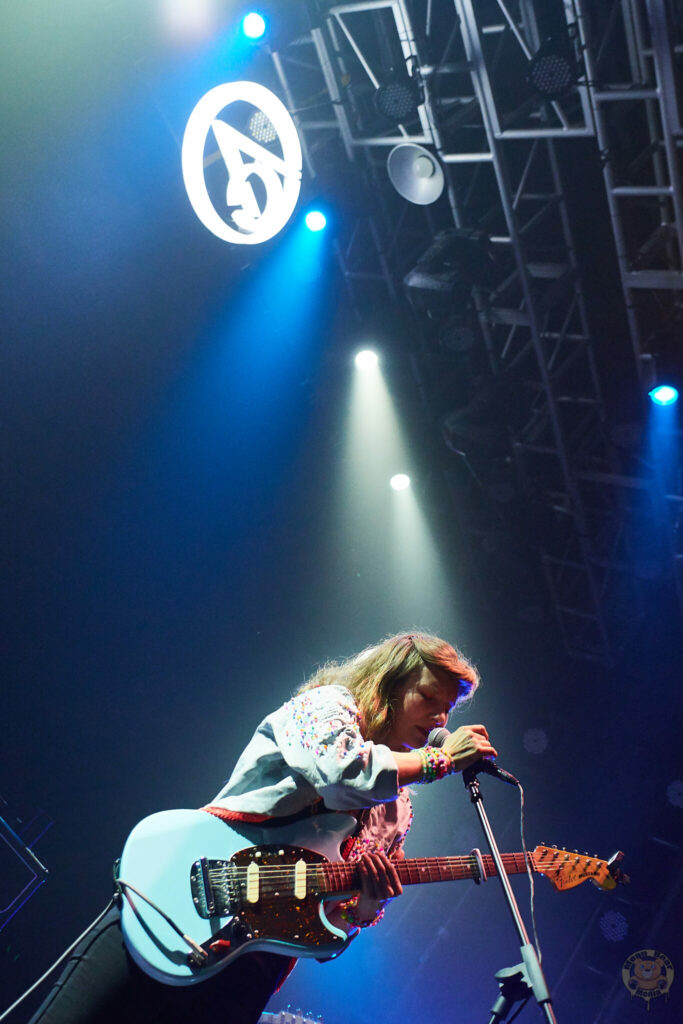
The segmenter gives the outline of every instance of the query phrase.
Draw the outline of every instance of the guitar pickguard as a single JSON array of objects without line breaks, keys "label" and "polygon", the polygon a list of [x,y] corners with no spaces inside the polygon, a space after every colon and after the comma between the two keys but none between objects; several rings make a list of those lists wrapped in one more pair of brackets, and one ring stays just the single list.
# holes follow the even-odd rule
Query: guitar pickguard
[{"label": "guitar pickguard", "polygon": [[[281,893],[273,887],[270,891],[260,891],[257,902],[249,903],[243,891],[235,919],[247,935],[258,941],[286,941],[290,947],[300,946],[302,951],[307,948],[324,946],[327,952],[334,938],[320,917],[320,893],[311,890],[301,899]],[[232,862],[237,867],[246,868],[253,862],[265,868],[279,865],[292,867],[300,861],[310,864],[325,862],[325,857],[309,849],[273,845],[243,850],[233,855]],[[346,940],[339,938],[338,943],[340,950],[344,945]]]}]

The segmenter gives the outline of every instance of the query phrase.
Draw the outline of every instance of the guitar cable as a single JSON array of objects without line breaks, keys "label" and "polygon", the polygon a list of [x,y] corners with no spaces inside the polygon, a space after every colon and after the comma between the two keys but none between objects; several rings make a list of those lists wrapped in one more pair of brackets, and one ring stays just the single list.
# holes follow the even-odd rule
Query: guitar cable
[{"label": "guitar cable", "polygon": [[50,974],[67,959],[85,937],[98,925],[117,902],[119,898],[118,893],[115,893],[101,912],[96,918],[83,932],[35,982],[10,1006],[0,1015],[0,1022],[5,1020],[9,1015],[15,1009],[45,981]]},{"label": "guitar cable", "polygon": [[10,1006],[0,1016],[1,1023],[51,975],[71,954],[80,943],[103,919],[109,911],[125,897],[135,913],[135,905],[127,891],[130,890],[152,907],[187,944],[191,950],[191,956],[195,962],[200,963],[207,958],[208,954],[195,940],[183,933],[177,924],[163,910],[136,887],[115,875],[114,882],[116,888],[113,895],[105,907],[95,919],[83,932],[33,984]]},{"label": "guitar cable", "polygon": [[134,885],[116,877],[115,884],[119,893],[126,898],[133,911],[137,916],[137,910],[133,901],[128,892],[129,889],[145,902],[163,918],[166,922],[183,940],[191,949],[191,956],[195,963],[202,963],[208,956],[207,951],[189,936],[182,932],[181,928],[165,912]]}]

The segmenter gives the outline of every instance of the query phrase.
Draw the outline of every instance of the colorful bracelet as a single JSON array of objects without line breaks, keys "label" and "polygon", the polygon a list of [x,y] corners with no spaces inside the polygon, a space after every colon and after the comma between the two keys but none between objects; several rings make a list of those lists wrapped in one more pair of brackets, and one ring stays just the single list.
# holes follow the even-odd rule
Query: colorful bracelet
[{"label": "colorful bracelet", "polygon": [[373,927],[379,923],[383,917],[385,912],[384,907],[380,908],[375,917],[368,921],[363,921],[357,918],[355,911],[357,899],[347,901],[342,905],[341,914],[342,919],[353,926],[360,928],[364,928]]},{"label": "colorful bracelet", "polygon": [[437,780],[441,779],[454,771],[453,761],[449,754],[439,748],[428,746],[417,749],[421,759],[422,777],[418,784],[427,784]]}]

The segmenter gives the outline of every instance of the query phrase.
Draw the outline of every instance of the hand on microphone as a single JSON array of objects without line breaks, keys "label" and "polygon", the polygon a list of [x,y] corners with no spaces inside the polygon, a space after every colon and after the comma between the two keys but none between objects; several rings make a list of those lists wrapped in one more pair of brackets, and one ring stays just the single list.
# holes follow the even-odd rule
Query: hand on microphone
[{"label": "hand on microphone", "polygon": [[462,726],[449,734],[443,743],[442,749],[451,756],[454,763],[454,771],[461,771],[470,765],[483,758],[497,757],[497,752],[490,742],[486,728],[480,724],[475,725]]}]

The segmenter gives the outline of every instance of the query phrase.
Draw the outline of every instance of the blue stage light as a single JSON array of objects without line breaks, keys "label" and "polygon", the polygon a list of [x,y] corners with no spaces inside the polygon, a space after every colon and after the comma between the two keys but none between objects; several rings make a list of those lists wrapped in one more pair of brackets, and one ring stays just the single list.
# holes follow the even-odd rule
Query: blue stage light
[{"label": "blue stage light", "polygon": [[675,404],[678,399],[678,392],[676,388],[669,385],[661,385],[654,388],[649,392],[649,396],[655,405],[666,406]]},{"label": "blue stage light", "polygon": [[264,35],[266,28],[266,22],[263,16],[257,12],[250,12],[243,17],[242,24],[242,29],[245,35],[251,39],[259,39]]},{"label": "blue stage light", "polygon": [[327,222],[324,214],[318,210],[311,210],[306,214],[305,223],[308,229],[313,232],[318,232],[325,228]]}]

